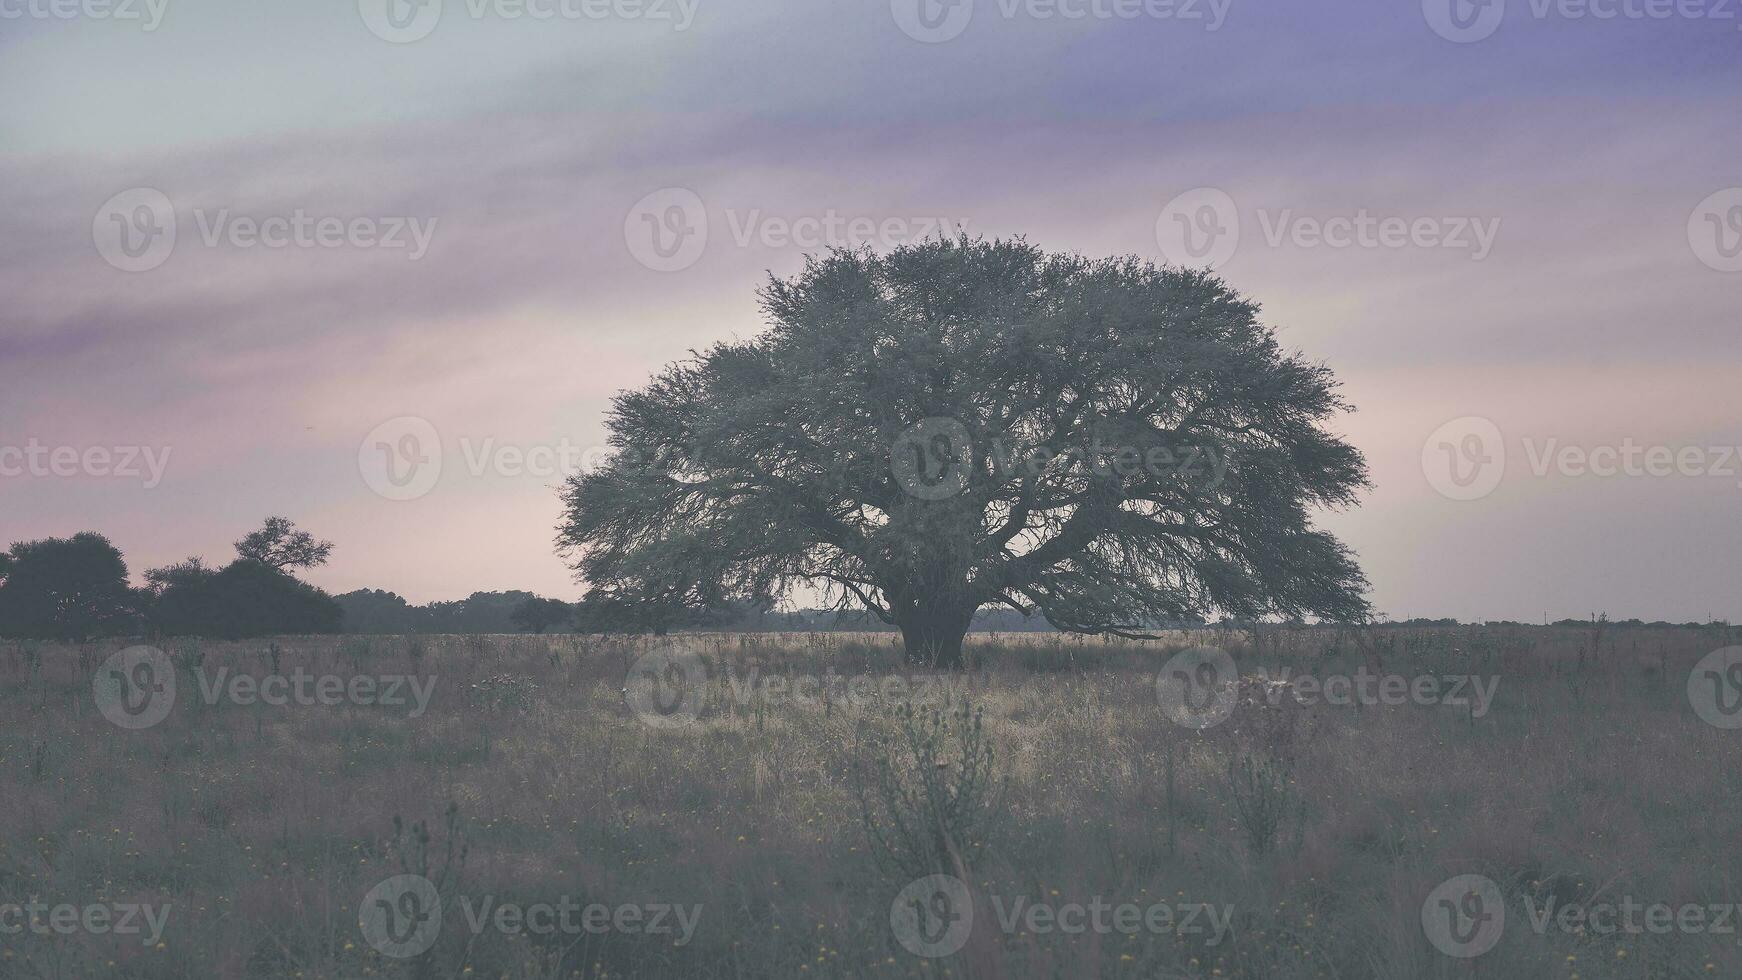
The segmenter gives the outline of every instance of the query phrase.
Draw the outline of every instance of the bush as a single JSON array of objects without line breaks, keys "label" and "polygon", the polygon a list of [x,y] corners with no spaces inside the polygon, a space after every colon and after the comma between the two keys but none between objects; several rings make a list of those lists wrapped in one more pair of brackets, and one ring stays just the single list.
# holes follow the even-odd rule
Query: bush
[{"label": "bush", "polygon": [[197,636],[231,639],[293,634],[329,634],[339,632],[344,614],[329,594],[257,561],[239,560],[220,571],[187,576],[166,588],[156,602],[151,620],[164,635]]},{"label": "bush", "polygon": [[964,703],[951,708],[916,711],[910,703],[900,706],[895,712],[896,736],[857,755],[870,761],[856,773],[856,791],[873,854],[886,869],[912,879],[935,873],[961,874],[972,865],[991,830],[1002,785],[994,774],[993,751],[983,730],[981,713]]}]

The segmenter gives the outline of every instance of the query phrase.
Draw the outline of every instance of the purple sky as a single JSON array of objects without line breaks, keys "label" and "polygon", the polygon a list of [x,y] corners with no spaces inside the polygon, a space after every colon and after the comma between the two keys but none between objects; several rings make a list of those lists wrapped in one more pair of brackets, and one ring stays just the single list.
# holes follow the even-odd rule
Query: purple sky
[{"label": "purple sky", "polygon": [[[331,565],[308,576],[329,591],[384,587],[418,602],[515,587],[573,599],[580,591],[552,550],[558,474],[517,469],[511,452],[597,447],[607,399],[693,347],[759,330],[754,291],[767,271],[791,275],[835,218],[841,243],[885,247],[945,224],[1084,253],[1207,262],[1260,303],[1286,343],[1332,365],[1358,410],[1338,424],[1367,455],[1377,486],[1358,509],[1324,518],[1362,557],[1377,608],[1392,614],[1527,619],[1589,615],[1742,619],[1742,385],[1742,97],[1742,13],[1731,3],[1512,0],[1298,5],[1120,0],[888,0],[827,4],[749,0],[451,0],[342,2],[134,1],[139,18],[42,16],[49,0],[0,0],[0,539],[7,541],[96,529],[111,535],[137,572],[196,553],[216,561],[267,514],[282,513],[338,545]],[[407,446],[408,418],[426,420],[439,442],[440,472],[396,489],[377,444]],[[1207,254],[1181,254],[1180,228],[1210,217],[1225,232]],[[253,239],[253,224],[303,217],[306,233],[279,248]],[[107,472],[137,446],[137,476]],[[708,233],[679,240],[665,220]]]}]

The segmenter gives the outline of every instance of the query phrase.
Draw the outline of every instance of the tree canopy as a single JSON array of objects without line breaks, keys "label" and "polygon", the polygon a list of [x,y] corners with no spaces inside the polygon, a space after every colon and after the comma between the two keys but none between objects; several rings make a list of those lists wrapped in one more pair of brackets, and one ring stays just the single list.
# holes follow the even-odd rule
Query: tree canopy
[{"label": "tree canopy", "polygon": [[643,389],[619,394],[609,415],[611,461],[565,484],[558,547],[596,594],[626,602],[704,608],[734,601],[767,603],[810,586],[841,607],[861,605],[902,630],[910,657],[936,663],[959,663],[961,638],[977,608],[1005,605],[1074,632],[1148,636],[1158,623],[1213,615],[1363,619],[1366,583],[1349,550],[1311,522],[1313,508],[1351,505],[1367,480],[1362,455],[1326,428],[1347,407],[1328,368],[1283,350],[1253,304],[1210,272],[1158,266],[1132,257],[1097,259],[1045,252],[1026,242],[960,238],[899,247],[886,254],[839,250],[811,259],[793,279],[771,278],[760,294],[771,329],[747,341],[721,343],[664,369]]},{"label": "tree canopy", "polygon": [[0,635],[28,638],[82,641],[126,630],[135,623],[135,596],[129,585],[127,568],[121,552],[103,535],[85,531],[68,538],[51,538],[13,544],[8,552],[0,556]]},{"label": "tree canopy", "polygon": [[309,568],[325,564],[334,546],[331,541],[316,541],[310,533],[296,528],[293,522],[283,517],[273,516],[267,518],[262,527],[234,543],[240,559],[255,561],[274,569]]}]

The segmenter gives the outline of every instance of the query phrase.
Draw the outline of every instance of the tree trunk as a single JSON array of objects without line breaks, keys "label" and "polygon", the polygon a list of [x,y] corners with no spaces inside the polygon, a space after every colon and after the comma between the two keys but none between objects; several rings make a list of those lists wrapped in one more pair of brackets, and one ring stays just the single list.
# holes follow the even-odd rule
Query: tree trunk
[{"label": "tree trunk", "polygon": [[975,610],[923,605],[918,605],[897,618],[897,624],[901,630],[906,658],[911,665],[953,670],[963,668],[963,641]]}]

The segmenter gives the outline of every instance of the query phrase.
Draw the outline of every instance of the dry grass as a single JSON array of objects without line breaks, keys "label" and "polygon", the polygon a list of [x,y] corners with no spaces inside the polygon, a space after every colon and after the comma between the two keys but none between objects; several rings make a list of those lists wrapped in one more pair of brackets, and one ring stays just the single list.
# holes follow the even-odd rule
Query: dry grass
[{"label": "dry grass", "polygon": [[[380,706],[202,705],[188,675],[169,719],[142,732],[119,729],[96,711],[91,677],[114,648],[0,647],[0,902],[167,902],[172,914],[160,947],[131,936],[0,934],[0,977],[688,976],[1541,977],[1742,976],[1735,934],[1535,935],[1520,898],[1735,903],[1742,853],[1733,818],[1742,778],[1742,735],[1703,725],[1687,705],[1686,675],[1697,658],[1732,641],[1726,631],[1497,629],[1303,631],[1269,634],[1255,652],[1244,635],[1181,635],[1167,643],[1087,642],[1034,634],[977,638],[963,693],[982,713],[1002,788],[986,845],[961,856],[980,911],[972,939],[959,955],[932,961],[909,954],[891,934],[890,901],[902,886],[869,849],[858,790],[869,746],[892,733],[894,704],[833,699],[738,704],[723,675],[904,673],[888,636],[686,636],[664,641],[542,637],[279,640],[276,670],[326,674],[414,674],[436,683],[426,715]],[[427,820],[440,869],[452,804],[465,857],[448,862],[455,893],[523,902],[677,903],[704,907],[692,941],[620,932],[549,938],[470,932],[452,904],[436,947],[413,961],[390,960],[368,947],[356,923],[363,894],[407,863],[393,824]],[[1199,732],[1172,725],[1156,706],[1154,675],[1172,649],[1201,641],[1230,647],[1245,670],[1284,662],[1299,672],[1498,675],[1498,698],[1485,716],[1445,705],[1241,706],[1227,723]],[[1214,947],[1201,936],[1000,932],[986,899],[993,895],[1038,901],[1203,902],[1234,908],[1234,936]],[[1469,871],[1493,878],[1509,896],[1507,931],[1497,947],[1471,963],[1436,953],[1421,933],[1421,901],[1444,878]],[[620,691],[634,658],[664,643],[703,655],[716,680],[696,723],[664,729],[640,721]],[[1250,759],[1285,765],[1284,818],[1262,852],[1238,816],[1229,764]],[[271,645],[171,643],[177,661],[262,675],[274,670]]]}]

